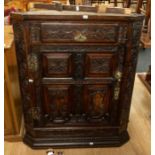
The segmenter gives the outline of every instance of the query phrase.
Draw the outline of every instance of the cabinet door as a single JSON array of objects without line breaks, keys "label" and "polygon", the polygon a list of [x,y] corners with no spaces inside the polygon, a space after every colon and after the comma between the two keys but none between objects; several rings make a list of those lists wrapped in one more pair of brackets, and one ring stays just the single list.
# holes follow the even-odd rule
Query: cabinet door
[{"label": "cabinet door", "polygon": [[70,85],[56,85],[52,84],[54,85],[44,85],[43,88],[43,106],[44,116],[52,123],[62,123],[68,121],[69,117],[69,115],[71,112],[71,100],[70,95],[72,90]]},{"label": "cabinet door", "polygon": [[90,121],[104,121],[105,117],[109,115],[111,106],[112,104],[112,93],[113,89],[112,85],[104,84],[97,84],[93,85],[85,85],[84,88],[84,110],[87,116],[87,120]]}]

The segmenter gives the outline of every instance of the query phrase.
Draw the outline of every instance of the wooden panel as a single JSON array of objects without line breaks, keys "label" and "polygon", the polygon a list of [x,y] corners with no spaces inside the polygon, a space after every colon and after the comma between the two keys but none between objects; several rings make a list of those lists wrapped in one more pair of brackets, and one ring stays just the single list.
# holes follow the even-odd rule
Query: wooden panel
[{"label": "wooden panel", "polygon": [[85,70],[85,75],[89,77],[100,77],[109,76],[113,76],[113,74],[117,67],[116,64],[116,58],[117,58],[116,54],[112,53],[88,53],[86,56],[86,66],[87,66]]},{"label": "wooden panel", "polygon": [[117,42],[118,30],[118,24],[89,24],[69,23],[42,23],[41,26],[41,38],[42,42]]},{"label": "wooden panel", "polygon": [[71,76],[71,54],[66,53],[62,53],[54,54],[47,53],[45,54],[44,52],[43,57],[43,75],[47,77],[67,77]]},{"label": "wooden panel", "polygon": [[112,100],[111,91],[113,90],[107,85],[103,85],[99,84],[101,85],[86,85],[84,88],[84,96],[85,100],[84,104],[86,116],[87,114],[88,116],[89,121],[103,121],[105,118],[107,114],[108,116],[109,110],[109,105],[111,104]]},{"label": "wooden panel", "polygon": [[60,123],[64,122],[68,120],[71,108],[70,92],[71,90],[69,85],[44,85],[43,87],[44,99],[43,103],[44,111],[46,118],[47,118],[53,123]]}]

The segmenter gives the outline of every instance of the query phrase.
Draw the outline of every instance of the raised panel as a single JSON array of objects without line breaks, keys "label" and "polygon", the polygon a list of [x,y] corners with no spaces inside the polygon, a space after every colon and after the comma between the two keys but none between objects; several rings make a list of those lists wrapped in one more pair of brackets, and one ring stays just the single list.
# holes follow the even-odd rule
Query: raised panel
[{"label": "raised panel", "polygon": [[43,56],[43,75],[47,77],[49,76],[52,77],[67,77],[71,76],[71,54],[65,53],[57,53],[59,54],[51,53],[53,54],[49,53],[44,53]]},{"label": "raised panel", "polygon": [[108,76],[112,76],[116,68],[117,57],[116,54],[112,53],[88,53],[86,56],[86,66],[87,66],[85,70],[85,75],[89,77],[97,77]]},{"label": "raised panel", "polygon": [[112,42],[117,42],[117,36],[119,32],[119,26],[118,24],[102,23],[97,24],[83,23],[42,23],[41,26],[41,41],[44,42]]},{"label": "raised panel", "polygon": [[43,88],[44,99],[43,100],[43,110],[46,118],[52,123],[62,123],[68,120],[69,119],[70,109],[71,111],[71,106],[70,93],[71,89],[69,85],[44,85]]},{"label": "raised panel", "polygon": [[110,108],[111,100],[111,95],[112,87],[111,89],[110,85],[105,85],[101,84],[103,85],[85,85],[84,90],[84,106],[85,112],[87,116],[89,121],[101,121],[105,120],[106,117],[108,117]]}]

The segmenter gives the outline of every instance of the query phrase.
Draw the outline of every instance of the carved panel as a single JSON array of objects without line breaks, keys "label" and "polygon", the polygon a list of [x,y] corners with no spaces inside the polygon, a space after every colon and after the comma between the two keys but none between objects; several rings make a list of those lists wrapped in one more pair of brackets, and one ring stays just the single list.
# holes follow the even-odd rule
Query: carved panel
[{"label": "carved panel", "polygon": [[47,118],[47,115],[51,123],[62,123],[68,121],[71,108],[71,102],[69,98],[70,92],[70,86],[66,85],[47,85],[49,86],[44,86],[44,103],[43,105],[45,113]]},{"label": "carved panel", "polygon": [[127,24],[123,24],[125,25],[121,25],[119,28],[118,42],[121,43],[125,43],[127,40],[127,32],[128,28]]},{"label": "carved panel", "polygon": [[86,60],[86,65],[87,67],[85,72],[86,76],[94,76],[92,77],[97,76],[97,77],[106,76],[112,76],[113,73],[115,69],[116,65],[113,65],[116,63],[116,59],[115,55],[110,53],[106,54],[100,53],[101,54],[93,53],[89,53],[88,55],[87,53]]},{"label": "carved panel", "polygon": [[110,101],[110,90],[108,86],[109,85],[87,85],[84,90],[85,92],[85,110],[87,117],[88,120],[91,121],[103,121],[106,114],[108,113]]},{"label": "carved panel", "polygon": [[[71,23],[73,24],[67,23],[42,23],[41,26],[41,37],[43,42],[78,42],[78,41],[78,40],[74,38],[77,38],[77,35],[81,34],[82,38],[86,38],[82,41],[87,42],[115,42],[117,41],[118,29],[119,25],[117,24],[87,24]],[[79,42],[81,42],[81,38],[79,41]]]},{"label": "carved panel", "polygon": [[33,107],[29,109],[28,113],[30,116],[32,120],[40,120],[41,118],[41,111],[40,107]]},{"label": "carved panel", "polygon": [[139,46],[139,41],[141,33],[142,25],[143,23],[140,21],[136,22],[134,22],[133,25],[133,30],[132,37],[133,45],[138,46]]},{"label": "carved panel", "polygon": [[33,24],[31,25],[30,26],[30,42],[32,43],[36,43],[40,42],[40,24]]},{"label": "carved panel", "polygon": [[28,66],[29,71],[34,72],[38,71],[38,66],[39,68],[38,63],[38,57],[36,53],[29,53],[27,58]]},{"label": "carved panel", "polygon": [[47,54],[43,54],[43,71],[45,76],[49,76],[52,77],[57,76],[55,77],[70,76],[71,74],[71,65],[72,67],[71,60],[71,54],[66,54],[58,53],[60,54],[55,54],[45,53]]}]

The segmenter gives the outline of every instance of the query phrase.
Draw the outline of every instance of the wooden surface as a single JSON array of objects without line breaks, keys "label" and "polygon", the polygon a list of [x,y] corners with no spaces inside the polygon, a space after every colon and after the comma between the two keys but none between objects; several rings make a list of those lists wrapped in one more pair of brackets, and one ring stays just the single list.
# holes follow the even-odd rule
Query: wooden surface
[{"label": "wooden surface", "polygon": [[[14,17],[12,20],[14,28],[16,44],[16,51],[19,69],[20,82],[25,120],[26,133],[24,137],[24,142],[28,144],[32,147],[36,147],[40,148],[52,146],[53,147],[84,147],[119,146],[128,140],[128,135],[126,130],[130,108],[131,98],[134,81],[139,42],[143,16],[136,14],[129,14],[130,21],[125,14],[120,17],[119,14],[115,15],[111,13],[99,16],[98,13],[85,17],[87,21],[82,20],[79,12],[74,19],[71,13],[67,15],[63,15],[61,11],[48,11],[54,15],[49,16],[40,11],[40,15],[36,17],[36,13],[25,13],[24,17],[29,20],[22,21]],[[52,18],[58,19],[55,21],[50,19]],[[23,14],[18,14],[22,18]],[[68,142],[63,140],[68,138]],[[41,19],[42,14],[45,17]],[[44,22],[46,18],[49,21]]]},{"label": "wooden surface", "polygon": [[[121,147],[115,148],[106,148],[76,149],[59,149],[55,150],[55,152],[59,151],[63,151],[65,155],[117,155],[150,155],[150,131],[151,127],[150,122],[151,124],[150,117],[150,103],[151,99],[149,93],[138,77],[136,77],[133,94],[130,116],[128,129],[130,137],[130,141]],[[12,143],[10,142],[5,142],[5,147],[4,152],[5,150],[5,155],[46,155],[46,150],[33,150],[21,142]]]},{"label": "wooden surface", "polygon": [[7,140],[17,140],[21,139],[21,132],[22,134],[21,125],[22,115],[21,108],[21,104],[20,95],[18,78],[17,67],[16,57],[15,53],[14,40],[12,28],[11,26],[5,26],[4,30],[5,34],[4,39],[5,47],[4,45],[5,50],[4,54],[5,66],[4,70],[5,70],[4,76],[5,78],[5,82],[4,86],[5,96],[4,111],[4,115],[5,119],[4,120],[5,138]]}]

